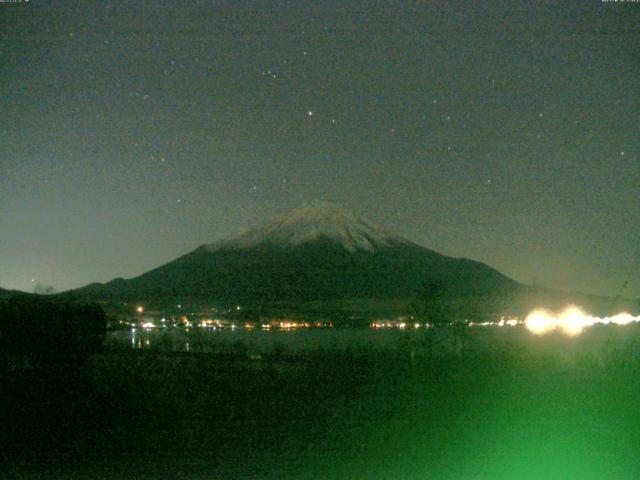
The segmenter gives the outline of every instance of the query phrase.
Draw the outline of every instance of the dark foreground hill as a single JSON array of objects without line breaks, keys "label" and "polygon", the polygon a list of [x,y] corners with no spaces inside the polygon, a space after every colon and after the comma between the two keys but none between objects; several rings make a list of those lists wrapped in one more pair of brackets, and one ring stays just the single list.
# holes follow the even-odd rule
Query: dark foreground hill
[{"label": "dark foreground hill", "polygon": [[0,358],[5,355],[34,355],[51,360],[63,360],[69,357],[82,357],[100,350],[105,337],[106,327],[106,317],[100,306],[93,304],[70,303],[43,296],[18,292],[9,292],[0,298]]}]

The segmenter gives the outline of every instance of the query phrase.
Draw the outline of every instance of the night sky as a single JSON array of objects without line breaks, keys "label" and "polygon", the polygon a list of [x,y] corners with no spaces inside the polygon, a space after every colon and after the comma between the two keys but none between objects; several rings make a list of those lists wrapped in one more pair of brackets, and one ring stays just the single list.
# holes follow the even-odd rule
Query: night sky
[{"label": "night sky", "polygon": [[640,3],[591,0],[552,2],[334,2],[32,1],[0,5],[0,287],[31,291],[38,282],[62,290],[93,282],[138,275],[197,247],[228,236],[315,198],[337,201],[416,242],[441,253],[481,260],[520,281],[564,289],[615,295],[628,280],[626,295],[640,296]]}]

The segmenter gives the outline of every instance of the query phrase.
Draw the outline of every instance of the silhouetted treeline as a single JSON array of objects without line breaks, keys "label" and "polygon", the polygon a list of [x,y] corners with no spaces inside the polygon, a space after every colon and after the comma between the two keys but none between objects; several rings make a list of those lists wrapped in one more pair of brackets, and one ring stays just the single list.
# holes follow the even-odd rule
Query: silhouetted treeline
[{"label": "silhouetted treeline", "polygon": [[93,304],[75,304],[62,302],[31,295],[15,295],[0,303],[0,352],[7,354],[32,354],[52,359],[84,356],[97,351],[101,348],[106,332],[106,317],[101,307]]}]

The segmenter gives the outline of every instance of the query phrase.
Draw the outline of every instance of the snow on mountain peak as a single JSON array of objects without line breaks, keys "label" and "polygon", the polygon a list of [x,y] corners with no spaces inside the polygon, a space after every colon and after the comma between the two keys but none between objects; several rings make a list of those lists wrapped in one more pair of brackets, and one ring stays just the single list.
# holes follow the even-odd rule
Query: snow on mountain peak
[{"label": "snow on mountain peak", "polygon": [[268,244],[280,246],[294,246],[324,237],[338,242],[346,249],[352,252],[358,249],[372,251],[381,247],[388,247],[398,243],[409,243],[405,239],[389,232],[366,219],[356,216],[353,212],[338,204],[324,201],[313,201],[291,211],[260,227],[250,230],[224,242],[210,245],[209,249],[216,249],[225,247],[238,248],[249,248],[264,244]]}]

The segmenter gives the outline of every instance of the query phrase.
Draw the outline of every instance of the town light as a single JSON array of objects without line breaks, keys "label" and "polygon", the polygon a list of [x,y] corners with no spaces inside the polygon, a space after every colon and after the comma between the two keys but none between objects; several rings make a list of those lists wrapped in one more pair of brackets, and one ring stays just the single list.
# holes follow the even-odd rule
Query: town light
[{"label": "town light", "polygon": [[541,309],[535,310],[528,315],[525,320],[525,325],[528,330],[534,334],[541,335],[555,331],[558,331],[569,336],[575,336],[580,334],[583,330],[596,324],[607,324],[626,325],[632,322],[640,321],[640,316],[633,316],[627,313],[622,313],[609,317],[595,317],[587,314],[579,308],[575,306],[569,306],[559,314],[555,314],[551,312]]}]

